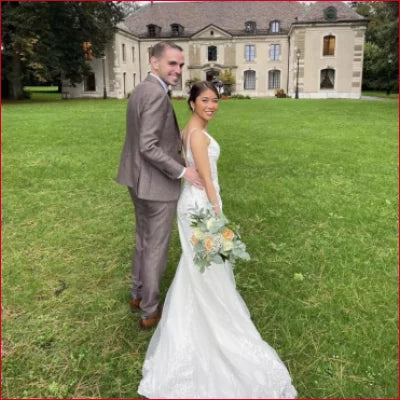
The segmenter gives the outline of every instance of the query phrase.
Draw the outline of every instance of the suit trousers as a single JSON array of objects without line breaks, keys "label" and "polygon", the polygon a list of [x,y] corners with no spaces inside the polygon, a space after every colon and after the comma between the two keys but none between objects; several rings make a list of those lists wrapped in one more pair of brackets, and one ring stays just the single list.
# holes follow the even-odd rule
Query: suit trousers
[{"label": "suit trousers", "polygon": [[170,238],[177,206],[177,201],[167,202],[153,201],[140,199],[136,197],[131,188],[128,188],[134,204],[136,223],[136,242],[132,264],[132,287],[131,294],[133,299],[141,299],[140,307],[143,319],[151,318],[158,313],[159,293],[159,283],[166,266]]}]

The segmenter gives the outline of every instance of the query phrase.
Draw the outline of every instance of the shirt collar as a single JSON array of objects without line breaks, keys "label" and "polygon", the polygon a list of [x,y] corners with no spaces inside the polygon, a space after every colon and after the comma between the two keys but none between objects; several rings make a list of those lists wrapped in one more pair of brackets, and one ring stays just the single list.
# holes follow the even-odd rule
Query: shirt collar
[{"label": "shirt collar", "polygon": [[166,93],[168,92],[168,87],[166,83],[159,77],[151,72],[150,71],[150,75],[152,75],[154,77],[160,82]]}]

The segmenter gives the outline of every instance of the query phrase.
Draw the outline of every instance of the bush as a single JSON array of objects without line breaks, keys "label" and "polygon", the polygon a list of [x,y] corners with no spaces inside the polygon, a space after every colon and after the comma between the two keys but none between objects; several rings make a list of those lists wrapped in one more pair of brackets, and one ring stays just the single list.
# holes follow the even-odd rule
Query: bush
[{"label": "bush", "polygon": [[231,70],[225,70],[219,77],[220,80],[225,84],[229,85],[233,85],[236,83],[234,75],[233,75]]},{"label": "bush", "polygon": [[191,79],[186,80],[185,85],[186,88],[187,86],[189,90],[190,90],[192,86],[196,83],[201,81],[202,80],[198,77],[196,76]]},{"label": "bush", "polygon": [[233,95],[229,98],[234,99],[240,99],[238,100],[245,99],[251,99],[250,96],[246,95],[237,94]]},{"label": "bush", "polygon": [[283,89],[279,89],[275,90],[275,97],[280,98],[284,98],[288,97],[285,93]]}]

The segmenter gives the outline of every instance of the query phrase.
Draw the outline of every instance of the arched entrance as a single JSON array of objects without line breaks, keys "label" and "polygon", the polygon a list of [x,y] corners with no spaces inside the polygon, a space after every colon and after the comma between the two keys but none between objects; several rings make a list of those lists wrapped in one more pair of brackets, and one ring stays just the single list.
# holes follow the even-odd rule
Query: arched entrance
[{"label": "arched entrance", "polygon": [[212,82],[218,79],[219,75],[219,71],[214,69],[209,69],[211,70],[206,71],[206,80],[210,82]]}]

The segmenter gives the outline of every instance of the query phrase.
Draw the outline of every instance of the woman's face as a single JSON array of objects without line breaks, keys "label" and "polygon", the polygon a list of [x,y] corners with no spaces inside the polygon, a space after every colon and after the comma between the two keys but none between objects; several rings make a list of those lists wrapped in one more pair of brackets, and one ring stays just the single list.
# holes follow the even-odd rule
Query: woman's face
[{"label": "woman's face", "polygon": [[194,107],[194,113],[198,115],[203,120],[207,121],[211,120],[218,109],[218,101],[219,101],[218,97],[212,89],[206,89],[196,98],[195,103],[191,102],[192,110]]}]

